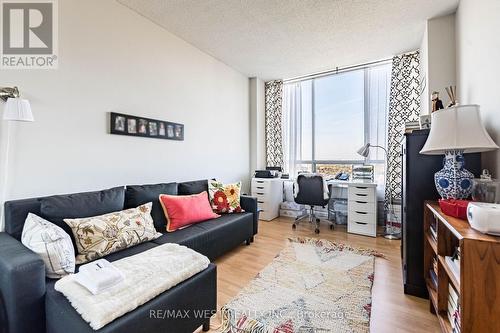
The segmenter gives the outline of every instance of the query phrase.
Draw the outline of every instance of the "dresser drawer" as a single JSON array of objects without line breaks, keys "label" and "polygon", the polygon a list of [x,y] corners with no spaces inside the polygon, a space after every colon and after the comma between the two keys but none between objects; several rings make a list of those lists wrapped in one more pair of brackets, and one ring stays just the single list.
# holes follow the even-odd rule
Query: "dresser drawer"
[{"label": "dresser drawer", "polygon": [[348,214],[348,219],[353,221],[371,224],[376,224],[377,220],[376,218],[376,214],[373,212],[369,213],[358,211],[349,211]]},{"label": "dresser drawer", "polygon": [[359,200],[353,200],[349,199],[348,203],[348,207],[349,213],[352,212],[372,213],[376,213],[376,203],[374,202],[367,202]]},{"label": "dresser drawer", "polygon": [[357,200],[365,202],[375,202],[376,200],[376,196],[374,188],[366,187],[358,187],[353,186],[349,187],[348,195],[348,199],[350,200],[357,201]]},{"label": "dresser drawer", "polygon": [[348,226],[348,232],[358,234],[376,237],[376,224],[374,224],[363,222],[352,220],[349,217]]},{"label": "dresser drawer", "polygon": [[257,187],[263,187],[268,188],[272,185],[272,181],[259,179],[252,179],[252,187],[256,186]]},{"label": "dresser drawer", "polygon": [[270,211],[271,206],[268,202],[257,199],[257,205],[259,210],[264,211]]},{"label": "dresser drawer", "polygon": [[270,193],[272,189],[272,184],[269,183],[264,181],[265,182],[259,183],[261,182],[252,182],[251,189],[252,193]]},{"label": "dresser drawer", "polygon": [[270,197],[271,193],[271,189],[270,188],[252,187],[251,191],[253,196],[262,195],[260,196],[269,195]]}]

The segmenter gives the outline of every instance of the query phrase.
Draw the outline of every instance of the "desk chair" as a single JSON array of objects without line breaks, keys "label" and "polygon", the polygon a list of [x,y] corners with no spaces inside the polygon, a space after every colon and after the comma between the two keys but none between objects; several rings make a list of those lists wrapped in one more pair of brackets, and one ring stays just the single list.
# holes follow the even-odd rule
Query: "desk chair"
[{"label": "desk chair", "polygon": [[[324,199],[324,183],[322,175],[302,175],[297,176],[297,181],[295,185],[296,187],[298,184],[297,194],[294,198],[294,201],[299,204],[309,206],[310,210],[308,214],[303,215],[296,218],[292,226],[293,230],[298,225],[299,221],[306,217],[309,217],[309,222],[311,223],[315,222],[315,233],[319,234],[320,230],[319,229],[320,219],[315,216],[314,209],[315,206],[319,206],[324,207],[328,205],[329,199]],[[334,225],[330,221],[330,229],[333,229]],[[330,188],[329,190],[329,196],[330,194]]]}]

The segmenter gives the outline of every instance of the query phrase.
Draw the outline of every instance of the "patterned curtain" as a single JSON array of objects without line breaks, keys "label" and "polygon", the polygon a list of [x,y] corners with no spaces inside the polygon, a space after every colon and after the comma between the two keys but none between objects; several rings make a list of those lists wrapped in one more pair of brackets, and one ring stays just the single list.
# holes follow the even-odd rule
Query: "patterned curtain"
[{"label": "patterned curtain", "polygon": [[387,134],[388,146],[388,158],[387,183],[385,195],[386,204],[395,200],[401,200],[402,171],[401,146],[401,140],[404,133],[405,122],[412,121],[418,121],[420,112],[419,75],[419,51],[414,52],[393,57],[391,80]]},{"label": "patterned curtain", "polygon": [[279,80],[265,82],[265,120],[266,142],[266,162],[267,166],[278,166],[283,168],[283,157],[282,134],[282,100],[283,82]]}]

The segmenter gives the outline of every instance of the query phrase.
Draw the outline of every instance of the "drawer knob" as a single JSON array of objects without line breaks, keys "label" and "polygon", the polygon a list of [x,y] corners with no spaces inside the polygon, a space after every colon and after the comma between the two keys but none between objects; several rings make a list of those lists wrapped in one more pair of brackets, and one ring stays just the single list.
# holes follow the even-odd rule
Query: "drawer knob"
[{"label": "drawer knob", "polygon": [[361,214],[367,214],[367,212],[364,212],[356,211],[356,213]]},{"label": "drawer knob", "polygon": [[365,225],[367,225],[367,223],[359,222],[357,222],[355,221],[356,224]]},{"label": "drawer knob", "polygon": [[355,201],[356,203],[363,204],[367,204],[367,202],[359,201]]}]

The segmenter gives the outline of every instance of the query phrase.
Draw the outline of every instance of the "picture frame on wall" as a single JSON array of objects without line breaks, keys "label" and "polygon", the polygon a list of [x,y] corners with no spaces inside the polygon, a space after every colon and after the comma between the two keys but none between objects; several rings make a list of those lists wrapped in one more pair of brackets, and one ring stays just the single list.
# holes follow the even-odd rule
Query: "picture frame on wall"
[{"label": "picture frame on wall", "polygon": [[184,141],[184,126],[183,124],[131,115],[112,112],[110,112],[110,134],[153,138],[171,140]]}]

